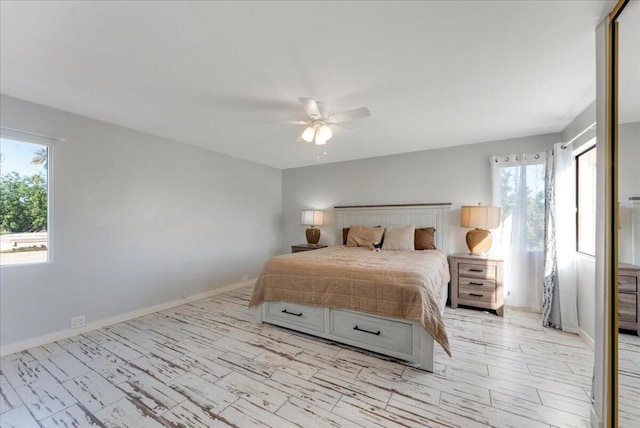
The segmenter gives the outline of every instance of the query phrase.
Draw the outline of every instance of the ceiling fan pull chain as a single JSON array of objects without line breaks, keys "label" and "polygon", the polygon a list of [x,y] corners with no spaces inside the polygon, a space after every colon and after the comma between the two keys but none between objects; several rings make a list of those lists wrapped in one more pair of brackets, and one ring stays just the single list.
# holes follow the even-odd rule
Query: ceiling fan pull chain
[{"label": "ceiling fan pull chain", "polygon": [[319,146],[316,145],[316,160],[320,160],[322,157],[327,155],[327,148],[326,150],[327,145]]}]

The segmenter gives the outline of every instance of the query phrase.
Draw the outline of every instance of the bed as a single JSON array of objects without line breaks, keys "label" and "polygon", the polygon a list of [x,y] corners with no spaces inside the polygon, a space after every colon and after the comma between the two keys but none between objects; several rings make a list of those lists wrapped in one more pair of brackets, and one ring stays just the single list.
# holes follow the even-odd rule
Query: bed
[{"label": "bed", "polygon": [[256,319],[258,323],[266,322],[394,357],[427,371],[433,371],[433,352],[436,341],[449,354],[448,340],[442,317],[448,294],[449,271],[446,254],[448,247],[448,220],[449,204],[423,204],[414,206],[350,207],[333,209],[336,243],[341,244],[342,228],[355,224],[392,227],[414,224],[418,227],[436,227],[436,244],[439,250],[411,251],[387,251],[375,252],[365,248],[351,248],[339,245],[312,251],[276,256],[267,262],[257,282],[249,306],[256,306]]}]

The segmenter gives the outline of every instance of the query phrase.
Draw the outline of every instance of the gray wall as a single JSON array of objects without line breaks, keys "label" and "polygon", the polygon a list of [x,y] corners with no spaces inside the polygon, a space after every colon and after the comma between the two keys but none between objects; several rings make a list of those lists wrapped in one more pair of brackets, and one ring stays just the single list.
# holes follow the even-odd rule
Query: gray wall
[{"label": "gray wall", "polygon": [[[468,230],[459,226],[460,206],[479,203],[490,204],[492,199],[490,156],[516,153],[544,151],[560,140],[559,133],[511,140],[483,143],[359,160],[283,170],[283,212],[284,224],[283,251],[287,251],[289,245],[305,242],[304,227],[300,223],[300,210],[312,207],[319,209],[329,209],[337,205],[389,204],[448,202],[453,204],[450,220],[450,252],[468,252],[464,236]],[[334,244],[336,235],[330,212],[325,214],[325,224],[322,228],[321,243]]]},{"label": "gray wall", "polygon": [[595,137],[595,128],[583,133],[587,128],[594,124],[596,120],[596,102],[595,100],[568,124],[562,132],[562,142],[568,142],[573,140],[572,147],[578,147]]},{"label": "gray wall", "polygon": [[[629,197],[640,196],[640,151],[640,122],[619,125],[619,153],[618,157],[619,175],[619,199],[622,203],[620,212],[621,220],[621,228],[619,232],[619,260],[625,262],[632,262],[631,249],[633,245],[640,245],[631,241],[631,214]],[[595,339],[595,321],[593,316],[596,302],[595,267],[595,257],[576,252],[577,287],[578,293],[578,319],[580,328],[591,338]],[[582,120],[586,127],[595,120],[595,113],[590,107],[575,120]],[[587,148],[590,143],[582,138],[577,140],[573,147],[578,152]],[[593,116],[593,120],[584,120],[585,112]],[[579,132],[578,128],[574,127]]]},{"label": "gray wall", "polygon": [[282,172],[278,170],[187,145],[2,95],[0,102],[2,126],[67,138],[65,142],[55,144],[52,155],[52,264],[1,267],[0,272],[0,344],[6,345],[69,328],[70,318],[83,313],[90,322],[177,299],[183,292],[188,296],[242,280],[243,275],[257,276],[267,258],[277,253],[281,245]]},{"label": "gray wall", "polygon": [[632,242],[631,211],[631,205],[629,201],[629,197],[640,197],[640,122],[622,124],[619,128],[619,141],[620,145],[619,150],[618,164],[619,172],[619,190],[618,194],[621,205],[620,215],[622,228],[619,232],[619,253],[620,261],[629,263],[633,263],[632,246],[636,245],[636,253],[640,253],[640,242]]}]

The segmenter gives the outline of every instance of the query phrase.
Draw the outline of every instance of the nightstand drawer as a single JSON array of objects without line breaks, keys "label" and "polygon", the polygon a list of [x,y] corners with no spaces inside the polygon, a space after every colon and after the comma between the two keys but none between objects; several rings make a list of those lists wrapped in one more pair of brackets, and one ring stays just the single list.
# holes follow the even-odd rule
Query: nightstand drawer
[{"label": "nightstand drawer", "polygon": [[633,276],[619,275],[618,279],[619,281],[619,292],[637,292],[637,277]]},{"label": "nightstand drawer", "polygon": [[622,324],[624,322],[633,323],[637,322],[637,294],[619,293],[619,320]]},{"label": "nightstand drawer", "polygon": [[458,267],[459,275],[466,277],[483,278],[496,279],[496,266],[494,265],[468,264],[464,263],[460,263]]},{"label": "nightstand drawer", "polygon": [[492,279],[467,278],[464,277],[459,277],[458,282],[460,288],[473,289],[485,291],[494,291],[496,287],[496,281]]},{"label": "nightstand drawer", "polygon": [[490,289],[478,290],[474,288],[460,287],[459,290],[459,301],[474,301],[490,303],[495,303],[495,298],[496,296],[495,289]]}]

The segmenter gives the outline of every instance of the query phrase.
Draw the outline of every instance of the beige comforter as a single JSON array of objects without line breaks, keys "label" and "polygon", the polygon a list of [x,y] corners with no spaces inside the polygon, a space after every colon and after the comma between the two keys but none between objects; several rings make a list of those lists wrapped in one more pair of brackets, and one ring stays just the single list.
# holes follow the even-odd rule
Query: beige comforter
[{"label": "beige comforter", "polygon": [[444,291],[443,284],[448,283],[450,277],[446,255],[438,250],[414,251],[385,251],[375,252],[365,248],[334,246],[328,248],[282,255],[271,258],[266,264],[256,283],[249,305],[255,306],[266,301],[281,301],[316,306],[348,309],[386,317],[406,318],[419,321],[450,356],[450,350],[439,303]]}]

